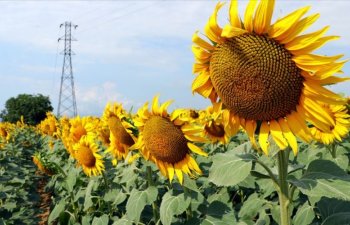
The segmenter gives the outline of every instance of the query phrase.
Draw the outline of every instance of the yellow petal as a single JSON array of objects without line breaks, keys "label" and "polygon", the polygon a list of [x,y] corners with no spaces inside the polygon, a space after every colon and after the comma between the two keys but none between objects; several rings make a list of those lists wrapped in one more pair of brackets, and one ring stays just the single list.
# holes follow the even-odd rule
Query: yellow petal
[{"label": "yellow petal", "polygon": [[169,105],[173,102],[173,100],[169,100],[167,101],[161,105],[159,110],[162,116],[165,116],[163,117],[167,116],[168,112],[167,114],[167,109]]},{"label": "yellow petal", "polygon": [[209,51],[213,51],[215,48],[215,47],[204,40],[198,36],[198,31],[196,31],[193,36],[192,38],[192,42],[196,44],[200,47]]},{"label": "yellow petal", "polygon": [[294,28],[291,25],[295,24],[310,8],[310,6],[306,6],[306,7],[301,8],[289,14],[282,18],[277,20],[270,28],[269,32],[269,36],[279,41],[281,41],[286,38],[289,30]]},{"label": "yellow petal", "polygon": [[335,121],[334,120],[322,106],[310,98],[306,97],[300,99],[301,105],[308,111],[314,115],[318,119],[326,124],[333,125],[333,126],[335,125]]},{"label": "yellow petal", "polygon": [[193,80],[192,87],[192,93],[196,91],[199,88],[203,86],[208,82],[209,78],[210,78],[209,73],[203,72],[202,72]]},{"label": "yellow petal", "polygon": [[198,136],[187,134],[184,135],[187,140],[194,142],[207,142],[208,140],[206,138]]},{"label": "yellow petal", "polygon": [[217,16],[218,10],[225,4],[219,2],[216,6],[213,13],[210,17],[209,20],[204,29],[206,36],[211,40],[217,43],[221,43],[221,35],[222,29],[218,26],[217,21]]},{"label": "yellow petal", "polygon": [[183,183],[183,176],[181,168],[181,162],[177,163],[175,165],[175,172],[180,184],[182,185]]},{"label": "yellow petal", "polygon": [[230,6],[229,8],[229,12],[230,22],[232,26],[237,28],[241,28],[241,21],[239,17],[238,10],[238,1],[236,0],[231,0]]},{"label": "yellow petal", "polygon": [[255,138],[255,132],[257,125],[255,120],[248,120],[248,122],[247,120],[245,124],[245,128],[247,132],[247,133],[252,145],[255,149],[258,149]]},{"label": "yellow petal", "polygon": [[194,74],[202,72],[205,72],[209,70],[209,64],[195,63],[193,65],[192,73]]},{"label": "yellow petal", "polygon": [[202,150],[202,149],[195,145],[189,142],[188,141],[187,145],[191,151],[199,155],[207,157],[208,155],[207,153]]},{"label": "yellow petal", "polygon": [[167,170],[164,165],[162,161],[157,161],[156,163],[159,169],[159,170],[163,176],[167,177]]},{"label": "yellow petal", "polygon": [[172,182],[174,175],[174,168],[172,164],[171,163],[167,163],[163,162],[167,165],[164,166],[167,168],[168,177],[170,181],[170,183]]},{"label": "yellow petal", "polygon": [[255,9],[258,1],[256,0],[250,0],[246,9],[244,17],[244,28],[249,32],[253,32],[254,24],[253,26],[254,15]]},{"label": "yellow petal", "polygon": [[247,33],[247,31],[243,29],[231,26],[231,25],[228,24],[223,28],[221,36],[223,37],[230,38],[241,35],[245,33]]},{"label": "yellow petal", "polygon": [[303,48],[296,50],[288,50],[294,55],[300,55],[307,54],[321,47],[327,42],[332,40],[336,40],[339,39],[339,36],[327,36],[325,37],[319,38],[318,40],[309,45],[304,48]]},{"label": "yellow petal", "polygon": [[294,154],[295,155],[297,155],[298,151],[298,147],[296,139],[294,135],[291,131],[286,120],[284,118],[280,118],[278,121],[279,124],[283,133],[283,135],[287,140],[289,144],[290,148],[291,147]]},{"label": "yellow petal", "polygon": [[330,77],[323,79],[319,81],[321,85],[328,85],[335,84],[346,81],[349,81],[350,79],[349,77],[342,78],[334,76],[330,76]]},{"label": "yellow petal", "polygon": [[202,172],[199,167],[197,163],[192,157],[188,155],[188,163],[191,169],[195,171],[196,173],[201,174],[202,174]]},{"label": "yellow petal", "polygon": [[192,51],[196,59],[207,60],[209,60],[211,56],[211,53],[198,46],[193,45],[192,47]]},{"label": "yellow petal", "polygon": [[293,27],[293,29],[290,29],[286,38],[281,41],[279,42],[283,44],[284,44],[288,43],[293,40],[297,35],[301,33],[305,30],[311,25],[319,18],[320,14],[315,14],[310,16],[309,16],[297,22]]},{"label": "yellow petal", "polygon": [[159,105],[159,95],[157,95],[153,98],[152,107],[152,113],[158,115],[159,113],[159,107],[158,109]]},{"label": "yellow petal", "polygon": [[270,131],[272,136],[274,140],[281,150],[283,150],[289,145],[284,137],[279,124],[275,120],[271,120],[270,123]]},{"label": "yellow petal", "polygon": [[261,0],[259,5],[258,6],[255,14],[254,23],[254,31],[258,34],[262,34],[267,32],[270,26],[272,16],[275,2],[274,0]]},{"label": "yellow petal", "polygon": [[340,70],[342,69],[345,64],[348,60],[345,60],[330,64],[315,72],[316,73],[312,76],[318,79],[324,79],[330,76],[332,76]]},{"label": "yellow petal", "polygon": [[265,154],[266,155],[268,155],[268,150],[269,144],[268,140],[269,132],[270,131],[269,126],[266,121],[263,121],[260,128],[259,135],[259,143],[261,148]]},{"label": "yellow petal", "polygon": [[196,89],[196,92],[200,94],[206,98],[208,98],[211,94],[213,90],[213,86],[210,80],[208,80],[205,85],[202,86]]},{"label": "yellow petal", "polygon": [[320,39],[326,32],[329,28],[329,26],[327,26],[325,27],[312,33],[307,34],[299,36],[295,38],[290,42],[285,45],[285,48],[291,51],[295,50],[299,50],[307,47],[312,44],[316,41]]}]

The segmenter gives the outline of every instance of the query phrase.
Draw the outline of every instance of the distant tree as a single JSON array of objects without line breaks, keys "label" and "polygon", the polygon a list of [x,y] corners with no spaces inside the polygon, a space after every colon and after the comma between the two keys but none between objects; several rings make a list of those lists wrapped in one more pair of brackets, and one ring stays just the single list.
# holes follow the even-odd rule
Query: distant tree
[{"label": "distant tree", "polygon": [[49,99],[49,97],[41,95],[42,94],[34,95],[25,94],[21,94],[16,97],[12,97],[6,101],[5,105],[5,109],[1,110],[0,117],[4,122],[10,122],[14,123],[20,120],[20,119],[23,114],[24,122],[31,125],[35,125],[37,124],[46,117],[46,112],[52,112],[53,108]]}]

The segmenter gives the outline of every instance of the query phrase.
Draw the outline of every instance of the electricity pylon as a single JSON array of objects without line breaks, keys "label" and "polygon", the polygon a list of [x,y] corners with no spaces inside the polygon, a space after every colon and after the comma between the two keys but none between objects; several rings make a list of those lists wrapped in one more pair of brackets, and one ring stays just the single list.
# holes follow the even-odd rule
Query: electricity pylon
[{"label": "electricity pylon", "polygon": [[77,40],[72,37],[71,32],[72,26],[75,30],[78,27],[75,25],[70,22],[66,22],[59,27],[65,26],[65,35],[58,39],[58,41],[64,40],[64,51],[60,53],[64,55],[63,62],[61,80],[59,99],[57,114],[58,117],[65,116],[73,116],[73,117],[77,116],[77,109],[75,93],[73,72],[72,65],[72,60],[71,56],[75,54],[71,49],[71,42]]}]

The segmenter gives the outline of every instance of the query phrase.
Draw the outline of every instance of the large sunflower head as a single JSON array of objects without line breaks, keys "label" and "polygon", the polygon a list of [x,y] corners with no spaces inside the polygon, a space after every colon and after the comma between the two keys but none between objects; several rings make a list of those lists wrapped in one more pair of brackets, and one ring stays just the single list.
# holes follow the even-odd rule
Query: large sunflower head
[{"label": "large sunflower head", "polygon": [[123,108],[121,104],[116,103],[112,104],[112,105],[108,103],[105,108],[103,115],[103,119],[104,123],[108,125],[110,132],[109,140],[110,140],[109,146],[107,152],[111,152],[114,158],[113,164],[116,164],[117,160],[125,159],[128,155],[130,146],[135,145],[136,136],[135,138],[136,132],[136,128],[133,124],[130,118]]},{"label": "large sunflower head", "polygon": [[250,0],[242,20],[238,13],[238,2],[232,0],[229,9],[229,23],[222,28],[217,24],[217,13],[224,3],[218,3],[205,28],[205,36],[210,42],[204,40],[195,33],[193,37],[194,45],[192,49],[195,56],[195,63],[192,71],[197,75],[192,85],[192,91],[200,94],[214,102],[220,99],[230,114],[228,118],[230,124],[235,127],[241,125],[246,131],[254,147],[257,147],[254,135],[257,124],[261,125],[259,131],[259,142],[263,151],[268,154],[268,138],[269,134],[281,149],[285,149],[288,145],[297,153],[297,144],[295,135],[305,141],[310,141],[312,137],[305,123],[309,123],[318,127],[325,132],[329,132],[331,126],[335,126],[335,121],[322,106],[324,103],[336,105],[344,104],[345,100],[340,96],[326,89],[325,85],[337,83],[349,79],[336,77],[335,74],[340,73],[342,68],[346,61],[340,59],[343,55],[328,56],[312,54],[314,50],[318,49],[328,41],[337,39],[337,36],[323,36],[329,27],[325,27],[312,33],[303,34],[304,30],[317,20],[319,13],[304,17],[310,7],[305,7],[297,10],[278,20],[272,25],[271,21],[275,0]]},{"label": "large sunflower head", "polygon": [[101,174],[105,167],[104,166],[102,157],[98,152],[99,150],[92,136],[83,136],[79,141],[78,143],[74,144],[73,148],[75,152],[74,154],[74,158],[78,161],[78,164],[82,166],[84,173],[88,176],[94,175],[95,176]]},{"label": "large sunflower head", "polygon": [[315,126],[310,128],[311,133],[316,140],[324,144],[330,144],[334,142],[335,140],[340,141],[349,133],[350,121],[350,116],[348,113],[347,115],[347,110],[346,106],[338,105],[333,105],[323,104],[322,106],[328,113],[334,120],[335,121],[335,125],[330,127],[328,131],[324,131],[315,125]]},{"label": "large sunflower head", "polygon": [[137,143],[131,148],[139,149],[145,158],[146,159],[155,162],[161,173],[171,181],[172,181],[175,173],[181,185],[183,181],[183,173],[193,176],[197,174],[201,174],[201,171],[190,153],[193,152],[204,156],[208,155],[192,142],[202,142],[207,140],[200,136],[203,128],[202,126],[197,126],[192,123],[187,122],[191,119],[184,118],[186,114],[183,109],[176,110],[172,113],[168,115],[167,108],[172,102],[171,100],[159,105],[157,95],[153,100],[152,109],[149,111],[147,102],[138,112],[135,120],[135,124],[139,129],[139,137]]}]

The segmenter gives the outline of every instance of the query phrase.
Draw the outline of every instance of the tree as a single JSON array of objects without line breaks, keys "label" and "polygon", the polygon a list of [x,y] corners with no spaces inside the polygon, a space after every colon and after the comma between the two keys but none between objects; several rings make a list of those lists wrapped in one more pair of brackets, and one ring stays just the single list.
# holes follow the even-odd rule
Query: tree
[{"label": "tree", "polygon": [[50,101],[48,96],[44,96],[40,94],[37,95],[21,94],[16,97],[12,97],[6,101],[5,105],[5,109],[0,112],[0,117],[3,121],[8,122],[14,123],[20,120],[22,115],[24,119],[24,122],[30,125],[35,125],[37,124],[46,117],[46,112],[52,112],[53,108]]}]

